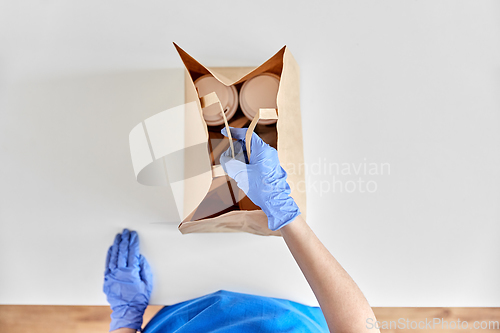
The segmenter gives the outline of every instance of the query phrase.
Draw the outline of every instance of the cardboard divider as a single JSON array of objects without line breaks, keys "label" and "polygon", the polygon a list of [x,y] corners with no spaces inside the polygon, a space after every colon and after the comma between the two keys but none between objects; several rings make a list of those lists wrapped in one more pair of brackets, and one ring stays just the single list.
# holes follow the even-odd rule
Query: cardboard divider
[{"label": "cardboard divider", "polygon": [[[200,97],[201,105],[202,108],[204,108],[214,104],[217,104],[221,114],[224,121],[224,125],[227,130],[228,140],[230,146],[231,154],[234,159],[235,155],[234,148],[232,141],[232,137],[231,132],[229,129],[229,127],[227,119],[225,115],[225,110],[223,109],[219,99],[218,100],[217,93],[213,92],[205,96]],[[211,153],[212,153],[213,156],[213,150]]]},{"label": "cardboard divider", "polygon": [[[245,139],[247,156],[248,161],[250,161],[251,153],[251,139],[255,128],[259,120],[264,119],[278,119],[277,111],[274,109],[259,109],[259,110],[250,124],[246,133]],[[264,139],[262,140],[267,143]]]}]

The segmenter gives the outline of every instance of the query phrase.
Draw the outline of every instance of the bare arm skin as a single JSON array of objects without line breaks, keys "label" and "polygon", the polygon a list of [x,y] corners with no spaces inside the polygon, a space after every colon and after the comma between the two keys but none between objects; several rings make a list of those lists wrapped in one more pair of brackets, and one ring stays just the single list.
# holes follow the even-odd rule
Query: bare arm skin
[{"label": "bare arm skin", "polygon": [[378,333],[378,329],[367,329],[366,318],[372,318],[375,323],[375,316],[367,301],[359,288],[349,275],[342,267],[321,242],[307,224],[300,214],[294,221],[280,229],[283,237],[289,249],[312,289],[319,303],[328,325],[330,332],[355,333],[369,332]]}]

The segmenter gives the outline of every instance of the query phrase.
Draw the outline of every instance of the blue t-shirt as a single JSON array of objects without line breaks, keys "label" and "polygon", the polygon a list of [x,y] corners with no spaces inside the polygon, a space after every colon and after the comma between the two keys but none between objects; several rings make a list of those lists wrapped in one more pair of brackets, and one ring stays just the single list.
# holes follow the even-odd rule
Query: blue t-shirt
[{"label": "blue t-shirt", "polygon": [[231,292],[222,290],[217,292],[191,300],[165,307],[157,313],[144,329],[145,333],[161,333],[210,332],[329,332],[326,321],[320,308],[307,306],[302,304],[286,300]]}]

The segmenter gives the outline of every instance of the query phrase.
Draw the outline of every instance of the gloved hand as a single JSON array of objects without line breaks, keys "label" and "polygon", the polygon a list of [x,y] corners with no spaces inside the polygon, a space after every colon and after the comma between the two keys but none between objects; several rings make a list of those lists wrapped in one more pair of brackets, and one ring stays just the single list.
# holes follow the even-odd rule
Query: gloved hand
[{"label": "gloved hand", "polygon": [[[268,217],[268,228],[274,231],[279,229],[292,221],[301,213],[293,198],[289,196],[291,192],[290,187],[286,181],[287,175],[285,171],[280,164],[277,151],[264,142],[257,134],[253,133],[251,140],[251,154],[249,163],[245,164],[246,156],[246,152],[245,137],[247,128],[234,128],[230,127],[232,138],[239,140],[234,143],[235,149],[235,159],[232,158],[230,149],[224,152],[220,158],[221,165],[226,173],[237,182],[238,187],[251,199],[253,203],[260,207]],[[227,137],[227,133],[225,128],[220,132]]]},{"label": "gloved hand", "polygon": [[149,264],[146,260],[139,252],[139,240],[137,232],[124,229],[122,234],[117,234],[115,238],[114,243],[109,249],[107,254],[104,283],[103,290],[112,309],[110,331],[125,327],[140,330],[142,325],[144,312],[148,304],[152,289],[152,275]]}]

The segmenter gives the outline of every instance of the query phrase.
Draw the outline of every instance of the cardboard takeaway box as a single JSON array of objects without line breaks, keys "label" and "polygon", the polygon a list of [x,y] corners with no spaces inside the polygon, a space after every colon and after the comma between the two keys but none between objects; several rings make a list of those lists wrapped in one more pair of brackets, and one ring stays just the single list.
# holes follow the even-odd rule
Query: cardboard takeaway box
[{"label": "cardboard takeaway box", "polygon": [[[220,131],[224,126],[207,126],[203,116],[203,107],[218,102],[217,95],[213,93],[206,96],[199,96],[194,81],[205,75],[211,75],[226,86],[234,86],[239,90],[246,81],[263,73],[271,73],[279,76],[279,86],[276,103],[277,110],[261,109],[251,123],[238,108],[235,115],[227,122],[224,115],[225,124],[234,127],[250,127],[247,136],[254,130],[264,141],[277,149],[281,165],[288,174],[287,180],[292,190],[291,194],[305,217],[306,211],[306,199],[304,173],[300,172],[303,165],[303,150],[299,84],[299,66],[286,46],[257,68],[239,67],[208,68],[197,61],[174,43],[186,69],[185,82],[185,104],[162,112],[147,119],[133,128],[129,137],[133,165],[136,177],[140,184],[158,186],[170,186],[181,221],[179,228],[182,234],[206,232],[247,232],[259,235],[280,235],[279,231],[268,230],[266,215],[246,197],[242,191],[238,189],[235,182],[226,175],[218,162],[220,154],[232,145],[229,139],[223,137]],[[266,125],[257,124],[259,117],[277,119],[276,124]]]}]

